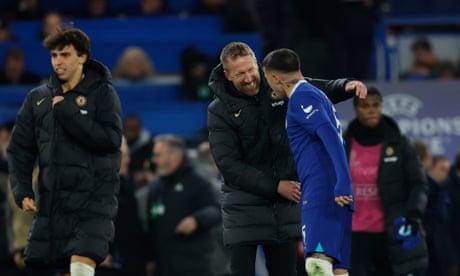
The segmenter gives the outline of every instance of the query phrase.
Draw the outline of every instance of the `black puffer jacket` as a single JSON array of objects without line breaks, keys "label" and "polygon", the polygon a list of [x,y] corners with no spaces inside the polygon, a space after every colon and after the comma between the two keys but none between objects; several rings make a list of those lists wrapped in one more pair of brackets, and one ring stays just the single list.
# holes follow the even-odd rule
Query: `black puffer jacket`
[{"label": "black puffer jacket", "polygon": [[[113,238],[114,232],[113,220],[117,210],[116,194],[119,189],[119,177],[117,172],[120,166],[121,124],[121,109],[119,99],[110,82],[110,74],[107,68],[98,62],[89,60],[84,68],[84,79],[73,89],[63,94],[58,78],[53,74],[48,83],[32,90],[27,96],[23,105],[19,112],[8,149],[11,183],[16,203],[21,207],[24,196],[34,198],[32,187],[32,173],[37,157],[40,170],[38,185],[39,200],[35,202],[38,208],[25,251],[25,258],[28,263],[68,262],[71,255],[80,255],[92,258],[98,263],[102,261],[108,252],[108,241]],[[56,95],[64,95],[64,100],[52,108],[52,98]]]},{"label": "black puffer jacket", "polygon": [[[259,94],[253,97],[249,97],[237,92],[233,86],[224,76],[222,66],[218,65],[211,75],[209,84],[216,97],[208,108],[208,122],[209,138],[212,152],[217,164],[225,180],[222,190],[222,202],[224,244],[229,244],[269,242],[277,242],[300,237],[300,209],[298,205],[283,198],[277,192],[277,187],[280,180],[298,180],[288,138],[285,131],[285,118],[287,102],[282,100],[273,100],[270,94],[271,90],[263,77]],[[334,103],[352,97],[353,93],[344,93],[346,78],[334,81],[308,80],[326,92]]]},{"label": "black puffer jacket", "polygon": [[[394,224],[394,219],[401,216],[420,219],[425,210],[427,202],[428,183],[416,153],[407,137],[402,134],[396,122],[383,114],[382,119],[384,137],[382,141],[382,147],[381,158],[379,163],[377,184],[385,217],[385,228],[388,239],[388,253],[395,275],[400,275],[426,268],[428,264],[428,258],[426,245],[423,241],[419,246],[412,250],[402,250],[400,246],[394,238],[397,230]],[[351,140],[355,135],[356,130],[360,123],[355,119],[350,124],[345,133],[345,139],[347,147],[347,154],[350,155],[351,145]]]}]

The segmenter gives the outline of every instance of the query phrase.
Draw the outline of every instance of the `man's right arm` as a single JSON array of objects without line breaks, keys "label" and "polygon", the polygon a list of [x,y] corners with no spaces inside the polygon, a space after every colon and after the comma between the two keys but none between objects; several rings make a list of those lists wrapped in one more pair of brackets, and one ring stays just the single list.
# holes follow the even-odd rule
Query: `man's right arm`
[{"label": "man's right arm", "polygon": [[32,175],[36,159],[37,152],[38,152],[35,139],[34,124],[35,121],[33,117],[32,107],[33,103],[32,98],[32,93],[29,93],[18,114],[7,150],[7,155],[11,187],[16,204],[22,209],[23,201],[26,198],[34,199],[34,195],[32,187]]},{"label": "man's right arm", "polygon": [[243,190],[263,197],[269,199],[273,199],[277,197],[278,181],[273,177],[268,176],[261,171],[245,162],[243,158],[243,155],[236,130],[226,121],[223,115],[208,109],[208,120],[209,140],[214,158],[218,167],[224,178],[226,184],[232,185],[234,188]]},{"label": "man's right arm", "polygon": [[356,80],[350,80],[345,78],[333,80],[314,79],[310,78],[304,78],[309,82],[316,87],[323,91],[330,100],[335,104],[349,99],[355,96],[359,96],[361,98],[365,98],[367,95],[367,89],[364,83],[360,81]]}]

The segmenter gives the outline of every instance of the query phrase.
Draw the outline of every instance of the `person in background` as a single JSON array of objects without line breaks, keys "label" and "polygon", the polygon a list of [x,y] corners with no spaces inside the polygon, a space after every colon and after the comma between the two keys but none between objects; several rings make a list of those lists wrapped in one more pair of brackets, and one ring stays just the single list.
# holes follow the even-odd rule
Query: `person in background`
[{"label": "person in background", "polygon": [[[224,180],[221,190],[221,203],[224,243],[230,250],[231,275],[254,275],[256,254],[258,245],[262,246],[265,255],[267,267],[271,276],[296,276],[298,242],[301,238],[300,213],[297,197],[300,193],[300,188],[294,162],[285,129],[285,117],[287,105],[284,100],[272,98],[272,91],[262,74],[254,52],[245,42],[231,42],[222,49],[220,57],[220,64],[213,69],[208,83],[216,98],[208,105],[208,120],[209,140],[215,161]],[[326,93],[332,102],[336,103],[357,95],[365,96],[367,92],[365,85],[361,82],[342,79],[328,81],[308,78],[310,82]]]},{"label": "person in background", "polygon": [[120,190],[117,197],[118,201],[118,208],[117,217],[115,221],[115,235],[113,243],[111,245],[110,253],[106,258],[96,273],[99,276],[119,275],[145,276],[146,273],[145,268],[146,257],[145,236],[140,219],[138,215],[138,207],[134,192],[134,185],[129,174],[130,154],[126,139],[123,138],[121,148],[121,164],[119,172],[120,180]]},{"label": "person in background", "polygon": [[108,2],[107,0],[86,0],[85,2],[86,8],[85,12],[84,17],[92,19],[96,19],[108,17],[113,16],[113,15],[110,11],[109,7]]},{"label": "person in background", "polygon": [[43,16],[43,12],[41,9],[40,0],[18,0],[16,1],[12,1],[13,5],[13,9],[7,12],[7,17],[9,21],[16,20],[14,21],[21,20],[41,20]]},{"label": "person in background", "polygon": [[224,0],[200,0],[201,3],[204,9],[205,13],[215,14],[219,14],[219,15],[223,14],[223,10],[224,10],[228,2]]},{"label": "person in background", "polygon": [[446,186],[450,199],[451,203],[449,211],[448,219],[448,223],[449,231],[453,241],[452,244],[454,248],[455,252],[456,263],[460,266],[460,223],[459,219],[460,215],[460,151],[458,151],[455,156],[454,161],[449,170],[448,176],[446,180]]},{"label": "person in background", "polygon": [[185,94],[185,98],[188,100],[197,101],[210,101],[213,96],[212,92],[207,84],[208,77],[215,63],[214,59],[206,53],[200,51],[193,47],[188,47],[181,52],[180,60],[181,62],[181,75],[182,87]]},{"label": "person in background", "polygon": [[18,39],[11,31],[9,27],[9,25],[6,19],[0,16],[0,44],[7,42],[17,41]]},{"label": "person in background", "polygon": [[[217,167],[211,152],[209,141],[204,141],[196,146],[197,157],[196,162],[198,172],[204,177],[210,181],[216,194],[216,198],[219,198],[221,188],[223,179]],[[222,224],[221,223],[212,229],[213,238],[216,242],[216,251],[213,255],[214,260],[212,263],[213,271],[215,272],[215,276],[227,276],[230,271],[230,250],[223,244],[222,229]]]},{"label": "person in background", "polygon": [[174,135],[165,134],[156,136],[153,149],[153,159],[159,179],[151,187],[148,200],[148,232],[151,242],[149,249],[150,264],[155,264],[158,275],[179,276],[187,275],[192,276],[214,276],[211,266],[212,256],[215,251],[215,242],[212,237],[211,231],[221,220],[216,194],[211,183],[200,175],[192,165],[186,155],[185,141]]},{"label": "person in background", "polygon": [[[74,276],[93,276],[96,265],[102,262],[108,254],[109,243],[114,237],[113,223],[117,210],[117,202],[116,195],[119,190],[120,147],[122,134],[121,105],[118,96],[111,83],[110,72],[106,66],[90,58],[90,39],[82,30],[64,26],[44,39],[43,45],[50,53],[53,72],[47,83],[31,90],[19,111],[7,150],[11,186],[16,204],[25,211],[34,212],[34,221],[31,228],[24,253],[25,263],[29,266],[57,268]],[[31,182],[33,170],[37,162],[39,167],[38,186],[39,201],[35,197]]]},{"label": "person in background", "polygon": [[429,175],[438,183],[442,185],[446,184],[444,183],[447,178],[451,164],[450,160],[445,156],[441,155],[433,155],[432,159],[432,166],[428,170]]},{"label": "person in background", "polygon": [[411,66],[402,74],[400,78],[404,80],[422,80],[433,79],[434,77],[433,71],[438,62],[435,54],[433,51],[431,43],[428,39],[422,37],[414,41],[411,46],[412,56],[413,60]]},{"label": "person in background", "polygon": [[135,193],[135,197],[138,204],[138,215],[141,221],[144,232],[147,232],[147,202],[150,185],[153,184],[157,177],[155,173],[155,166],[151,160],[153,144],[153,138],[151,133],[147,129],[143,128],[141,118],[135,114],[129,114],[125,116],[123,123],[123,132],[126,139],[130,154],[129,174],[133,182]]},{"label": "person in background", "polygon": [[[17,269],[17,276],[59,276],[55,269],[49,268],[40,268],[27,266],[24,260],[24,250],[27,244],[27,238],[34,218],[34,214],[30,212],[25,212],[17,206],[11,189],[11,185],[9,185],[8,194],[8,199],[11,210],[11,214],[13,237],[13,247],[14,253],[13,257],[14,263]],[[32,176],[32,183],[35,197],[38,198],[38,191],[37,184],[39,169],[35,165]]]},{"label": "person in background", "polygon": [[145,16],[155,16],[164,14],[166,10],[166,5],[165,0],[139,0],[139,9],[136,15]]},{"label": "person in background", "polygon": [[[13,260],[13,249],[12,242],[13,236],[11,226],[11,210],[8,203],[7,196],[7,189],[6,185],[7,181],[3,179],[0,179],[0,274],[8,276],[14,276],[16,271],[15,266]],[[4,176],[0,176],[2,178]]]},{"label": "person in background", "polygon": [[203,141],[197,145],[196,149],[197,153],[197,158],[198,164],[201,169],[200,170],[204,171],[206,175],[212,177],[210,178],[217,181],[213,181],[215,186],[216,190],[220,190],[221,186],[222,177],[216,164],[213,157],[211,150],[209,141]]},{"label": "person in background", "polygon": [[8,168],[6,156],[6,150],[10,135],[12,130],[8,128],[7,125],[2,123],[0,126],[0,274],[7,276],[15,276],[16,271],[13,259],[14,249],[13,245],[14,243],[14,239],[12,225],[12,211],[10,206],[8,203]]},{"label": "person in background", "polygon": [[342,137],[342,129],[334,106],[324,93],[306,81],[302,75],[299,57],[293,50],[283,48],[271,52],[263,59],[263,69],[266,80],[278,98],[289,100],[286,118],[286,128],[301,183],[301,194],[296,196],[296,200],[301,204],[301,222],[304,247],[305,269],[308,275],[348,275],[348,270],[350,266],[351,218],[354,207],[350,173],[348,167]]},{"label": "person in background", "polygon": [[123,125],[123,132],[126,139],[130,154],[129,174],[132,178],[135,185],[135,189],[141,188],[143,186],[150,184],[155,180],[154,167],[151,161],[151,150],[153,146],[153,141],[151,133],[147,129],[143,128],[141,118],[137,115],[133,114],[129,114],[124,118]]},{"label": "person in background", "polygon": [[155,77],[155,73],[154,66],[148,55],[142,48],[135,46],[130,46],[125,49],[122,54],[119,58],[113,72],[113,76],[114,80],[120,81],[121,80],[134,82],[151,80]]},{"label": "person in background", "polygon": [[9,120],[0,124],[0,173],[5,173],[7,176],[8,172],[8,164],[6,156],[7,148],[11,135],[12,130],[14,125],[14,120]]},{"label": "person in background", "polygon": [[351,121],[345,132],[344,136],[353,186],[355,210],[352,220],[351,275],[356,276],[366,276],[371,269],[377,275],[403,275],[425,270],[428,265],[428,256],[425,242],[421,234],[422,230],[421,220],[427,203],[428,184],[419,160],[409,140],[401,132],[396,122],[391,118],[382,114],[382,95],[376,87],[370,87],[366,98],[362,99],[355,97],[353,102],[356,118]]},{"label": "person in background", "polygon": [[450,201],[444,181],[446,180],[450,166],[450,162],[445,156],[432,156],[429,146],[422,140],[415,139],[412,143],[417,154],[425,171],[429,185],[428,200],[427,206],[422,221],[425,232],[429,256],[429,265],[424,276],[447,275],[456,275],[457,268],[454,247],[453,249],[452,240],[448,228],[448,212]]},{"label": "person in background", "polygon": [[458,76],[458,70],[454,62],[450,60],[440,60],[436,65],[433,70],[435,78],[439,80],[449,80],[456,79]]},{"label": "person in background", "polygon": [[0,84],[14,85],[27,84],[38,84],[42,80],[39,75],[33,72],[25,70],[26,62],[24,53],[22,49],[13,47],[8,49],[5,54],[3,62],[3,67],[0,73]]},{"label": "person in background", "polygon": [[[11,225],[12,237],[13,260],[15,267],[13,274],[10,276],[58,276],[58,273],[53,269],[45,268],[41,269],[34,267],[29,267],[25,264],[24,257],[24,250],[27,244],[27,240],[31,225],[33,221],[34,214],[30,212],[25,212],[16,205],[9,181],[8,181],[6,190],[8,195],[8,208],[11,212],[10,221]],[[6,162],[7,147],[15,121],[9,121],[0,127],[0,147],[1,157],[0,159],[2,163],[0,166],[0,186],[6,181],[8,172],[7,167],[3,167],[3,161]],[[38,198],[38,190],[37,186],[38,174],[38,166],[35,166],[32,175],[32,184],[35,197]],[[10,275],[2,272],[1,275]]]},{"label": "person in background", "polygon": [[42,40],[52,33],[59,29],[63,24],[63,17],[60,13],[55,11],[52,11],[45,14],[42,20],[41,31],[39,37]]}]

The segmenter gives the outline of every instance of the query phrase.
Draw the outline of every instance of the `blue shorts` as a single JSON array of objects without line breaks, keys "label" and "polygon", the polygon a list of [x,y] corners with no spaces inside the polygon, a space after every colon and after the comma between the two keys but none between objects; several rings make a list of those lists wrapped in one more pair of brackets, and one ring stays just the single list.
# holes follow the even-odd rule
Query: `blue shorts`
[{"label": "blue shorts", "polygon": [[334,268],[341,268],[350,269],[351,234],[352,212],[347,206],[341,207],[336,204],[332,204],[328,206],[319,206],[315,207],[307,205],[302,206],[301,213],[302,232],[304,248],[304,259],[310,254],[316,252],[325,254],[335,259]]}]

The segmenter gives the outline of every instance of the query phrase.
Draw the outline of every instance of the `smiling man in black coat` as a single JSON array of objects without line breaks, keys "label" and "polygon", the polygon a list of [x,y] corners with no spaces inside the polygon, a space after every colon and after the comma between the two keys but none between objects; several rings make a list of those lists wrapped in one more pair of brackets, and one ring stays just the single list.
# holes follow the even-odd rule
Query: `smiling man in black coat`
[{"label": "smiling man in black coat", "polygon": [[[254,275],[257,245],[263,245],[267,266],[271,276],[296,276],[297,244],[301,237],[299,200],[300,194],[300,187],[285,127],[286,101],[272,98],[271,90],[261,72],[253,50],[247,44],[240,42],[232,42],[223,48],[220,59],[221,63],[213,71],[210,77],[209,85],[216,96],[208,108],[208,126],[211,149],[217,165],[224,178],[222,189],[222,206],[224,243],[231,248],[231,275]],[[309,82],[323,90],[334,103],[345,100],[355,95],[366,96],[367,90],[362,82],[340,79],[331,81],[308,79]]]},{"label": "smiling man in black coat", "polygon": [[211,230],[220,223],[221,217],[215,192],[211,183],[200,175],[187,158],[184,140],[176,136],[167,134],[154,137],[153,160],[156,166],[156,171],[159,176],[159,180],[152,184],[148,199],[148,232],[149,238],[152,243],[149,248],[150,258],[156,265],[159,275],[166,276],[214,276],[211,265],[212,255],[215,251],[215,243]]}]

